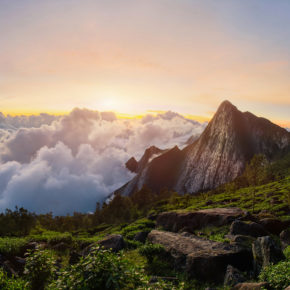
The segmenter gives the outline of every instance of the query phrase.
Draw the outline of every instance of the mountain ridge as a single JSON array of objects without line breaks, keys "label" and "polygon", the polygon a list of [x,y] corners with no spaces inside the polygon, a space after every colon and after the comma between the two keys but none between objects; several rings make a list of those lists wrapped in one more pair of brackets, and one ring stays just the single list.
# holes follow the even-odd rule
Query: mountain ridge
[{"label": "mountain ridge", "polygon": [[276,125],[264,118],[256,116],[249,112],[241,112],[232,104],[228,101],[223,101],[214,116],[198,139],[181,150],[177,146],[163,153],[146,164],[133,179],[115,192],[127,195],[141,189],[145,184],[152,190],[158,192],[164,187],[182,193],[188,192],[192,193],[205,190],[212,189],[224,183],[231,181],[242,173],[247,162],[256,154],[263,154],[271,161],[276,154],[290,147],[290,134],[287,130]]}]

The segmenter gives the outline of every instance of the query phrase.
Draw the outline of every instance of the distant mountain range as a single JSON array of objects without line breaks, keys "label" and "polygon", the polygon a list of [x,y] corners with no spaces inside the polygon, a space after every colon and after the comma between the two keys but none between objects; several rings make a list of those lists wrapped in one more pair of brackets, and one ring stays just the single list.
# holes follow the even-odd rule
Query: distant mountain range
[{"label": "distant mountain range", "polygon": [[228,101],[224,101],[220,106],[202,134],[197,139],[189,140],[188,144],[185,148],[181,150],[177,147],[167,150],[163,150],[153,147],[148,148],[138,163],[133,156],[126,164],[127,168],[136,174],[135,178],[114,192],[125,195],[129,195],[136,191],[141,189],[144,184],[154,191],[157,192],[164,188],[176,191],[180,193],[193,193],[214,188],[222,184],[233,180],[242,173],[247,162],[256,154],[263,154],[270,160],[274,158],[278,153],[289,150],[290,146],[290,132],[272,123],[267,119],[258,117],[249,112],[241,112],[233,105]]}]

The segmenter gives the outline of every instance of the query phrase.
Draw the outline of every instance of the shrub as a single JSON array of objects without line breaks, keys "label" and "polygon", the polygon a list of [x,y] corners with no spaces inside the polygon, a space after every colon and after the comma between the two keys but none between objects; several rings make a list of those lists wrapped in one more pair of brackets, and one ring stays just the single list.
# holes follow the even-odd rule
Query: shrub
[{"label": "shrub", "polygon": [[5,290],[24,290],[29,289],[27,281],[24,280],[19,278],[14,278],[16,277],[9,278],[6,273],[1,268],[0,271],[0,289]]},{"label": "shrub", "polygon": [[259,280],[268,282],[272,289],[284,289],[289,286],[290,282],[290,260],[285,260],[287,261],[282,261],[274,265],[271,265],[267,267],[262,270],[259,276]]},{"label": "shrub", "polygon": [[31,235],[30,238],[32,240],[40,242],[47,242],[51,245],[54,245],[62,242],[67,244],[71,244],[72,242],[72,234],[67,232],[63,233],[52,231],[44,231],[43,233],[34,235]]},{"label": "shrub", "polygon": [[286,259],[290,260],[290,246],[287,246],[284,250],[283,252],[286,258]]},{"label": "shrub", "polygon": [[19,255],[22,249],[26,244],[28,240],[25,238],[21,238],[3,237],[5,238],[0,238],[0,253],[6,255]]},{"label": "shrub", "polygon": [[29,251],[26,261],[24,272],[25,276],[29,282],[32,289],[44,289],[45,285],[51,281],[54,277],[56,273],[56,263],[53,257],[51,252],[46,250],[38,249],[33,252]]},{"label": "shrub", "polygon": [[156,255],[161,256],[165,256],[166,254],[165,250],[163,246],[159,244],[147,244],[141,247],[140,246],[139,253],[142,255],[146,257],[149,263],[153,261],[153,259]]},{"label": "shrub", "polygon": [[145,286],[148,281],[147,277],[143,274],[143,270],[135,266],[125,259],[122,254],[115,254],[109,250],[105,250],[99,247],[97,247],[92,249],[91,253],[86,257],[81,259],[79,263],[71,266],[66,270],[61,271],[57,280],[50,284],[49,289],[74,289],[78,290],[101,289],[135,289],[141,286]]}]

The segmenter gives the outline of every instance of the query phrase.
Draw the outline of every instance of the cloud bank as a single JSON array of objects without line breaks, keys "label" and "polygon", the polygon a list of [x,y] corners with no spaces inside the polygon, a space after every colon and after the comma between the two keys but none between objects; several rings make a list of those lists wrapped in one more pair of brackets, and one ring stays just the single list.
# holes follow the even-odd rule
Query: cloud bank
[{"label": "cloud bank", "polygon": [[191,136],[200,134],[204,130],[204,125],[172,112],[156,115],[147,115],[140,119],[119,119],[113,112],[101,112],[75,108],[69,115],[59,117],[45,114],[14,119],[0,114],[0,177],[0,210],[21,206],[38,213],[46,213],[51,211],[57,215],[62,215],[76,211],[81,212],[93,211],[97,201],[102,202],[110,193],[134,177],[124,166],[125,162],[132,156],[140,158],[147,147],[154,145],[164,149],[177,145],[182,147]]}]

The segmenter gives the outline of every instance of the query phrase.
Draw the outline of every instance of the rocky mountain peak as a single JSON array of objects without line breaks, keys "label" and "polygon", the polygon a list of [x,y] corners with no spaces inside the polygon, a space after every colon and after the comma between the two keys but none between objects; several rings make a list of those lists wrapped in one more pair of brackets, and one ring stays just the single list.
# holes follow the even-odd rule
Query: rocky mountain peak
[{"label": "rocky mountain peak", "polygon": [[214,188],[224,183],[231,181],[242,173],[247,162],[256,154],[264,154],[270,161],[278,153],[286,151],[290,149],[290,133],[286,130],[272,123],[267,119],[258,117],[248,112],[244,113],[240,111],[228,101],[224,101],[219,107],[214,116],[198,139],[181,150],[176,147],[168,151],[163,151],[153,146],[147,149],[138,163],[138,175],[130,182],[123,187],[121,191],[129,194],[136,190],[140,189],[145,184],[153,190],[157,191],[164,187],[182,193],[190,192],[191,193]]}]

